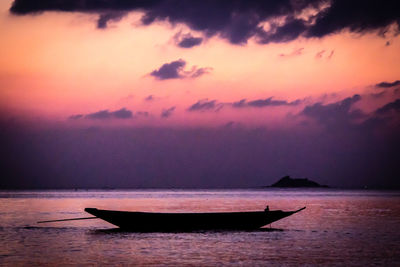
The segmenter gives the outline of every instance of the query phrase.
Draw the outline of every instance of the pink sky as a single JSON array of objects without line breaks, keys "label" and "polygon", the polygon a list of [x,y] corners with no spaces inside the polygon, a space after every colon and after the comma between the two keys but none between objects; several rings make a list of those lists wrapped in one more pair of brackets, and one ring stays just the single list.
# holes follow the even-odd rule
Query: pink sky
[{"label": "pink sky", "polygon": [[[65,120],[73,114],[87,114],[103,110],[118,110],[124,107],[135,112],[140,111],[149,113],[149,117],[132,120],[131,124],[170,125],[180,124],[193,125],[222,124],[231,121],[246,123],[267,124],[272,122],[284,124],[288,113],[298,113],[307,104],[318,102],[325,95],[324,102],[334,102],[357,93],[361,95],[378,92],[372,85],[384,81],[392,82],[400,78],[400,37],[389,35],[385,38],[374,32],[361,35],[344,31],[321,38],[300,38],[286,43],[259,44],[252,39],[245,45],[234,45],[216,36],[209,38],[201,45],[189,49],[179,48],[172,37],[180,31],[201,37],[201,32],[194,31],[184,24],[171,25],[167,22],[159,22],[146,26],[140,24],[141,12],[133,12],[118,22],[109,22],[107,29],[96,29],[96,14],[48,12],[38,15],[16,16],[9,13],[11,1],[3,1],[0,5],[0,34],[2,38],[0,53],[0,107],[3,114],[24,117],[37,117],[55,120]],[[249,101],[270,98],[291,102],[300,99],[308,99],[298,106],[284,106],[258,109],[252,108],[238,111],[226,106],[218,112],[187,112],[188,107],[200,100],[215,100],[220,103],[230,103],[245,99]],[[208,69],[208,73],[196,78],[158,80],[148,74],[164,65],[179,59],[186,61],[185,71],[195,66]],[[175,106],[173,113],[167,120],[160,118],[161,111]],[[366,110],[374,104],[365,102],[362,106]],[[153,101],[143,101],[148,95],[153,95]],[[393,101],[395,96],[385,98],[385,103]]]}]

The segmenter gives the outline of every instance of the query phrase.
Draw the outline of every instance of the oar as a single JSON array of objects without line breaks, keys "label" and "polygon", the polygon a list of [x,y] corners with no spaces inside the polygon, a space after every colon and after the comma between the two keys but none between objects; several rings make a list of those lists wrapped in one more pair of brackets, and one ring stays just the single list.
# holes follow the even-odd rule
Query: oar
[{"label": "oar", "polygon": [[294,213],[296,213],[305,209],[306,209],[306,207],[302,207],[304,208],[301,208],[293,212]]},{"label": "oar", "polygon": [[84,217],[82,218],[77,218],[65,219],[53,220],[39,221],[36,223],[41,223],[56,222],[66,221],[79,220],[94,219],[98,219],[98,217]]}]

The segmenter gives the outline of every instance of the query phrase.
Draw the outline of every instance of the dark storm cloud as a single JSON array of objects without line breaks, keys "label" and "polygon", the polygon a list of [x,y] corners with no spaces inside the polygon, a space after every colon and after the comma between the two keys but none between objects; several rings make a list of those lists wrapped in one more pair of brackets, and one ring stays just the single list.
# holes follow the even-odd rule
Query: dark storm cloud
[{"label": "dark storm cloud", "polygon": [[147,9],[151,8],[155,6],[162,1],[156,0],[140,0],[132,1],[110,0],[101,1],[91,0],[56,0],[58,1],[50,0],[32,1],[30,0],[17,0],[12,3],[10,10],[13,14],[24,15],[32,13],[38,13],[46,11],[76,12],[82,12],[95,13],[109,11],[125,12],[143,9]]},{"label": "dark storm cloud", "polygon": [[184,60],[180,59],[179,60],[173,61],[172,62],[163,64],[160,68],[153,71],[149,74],[159,80],[175,79],[192,78],[197,78],[205,74],[209,73],[212,69],[213,68],[198,68],[197,66],[193,66],[190,70],[184,70],[185,65],[186,67],[186,63]]},{"label": "dark storm cloud", "polygon": [[236,108],[251,107],[261,108],[265,107],[274,106],[292,106],[297,105],[301,103],[301,100],[296,100],[292,102],[289,102],[285,100],[273,100],[272,97],[268,97],[270,98],[262,99],[258,99],[250,101],[248,101],[245,99],[235,102],[232,103],[232,107]]},{"label": "dark storm cloud", "polygon": [[399,85],[400,85],[400,80],[396,80],[398,81],[390,82],[383,82],[376,84],[377,87],[384,88],[388,88],[393,87]]},{"label": "dark storm cloud", "polygon": [[388,26],[394,23],[399,27],[400,23],[400,2],[396,0],[377,1],[375,0],[354,0],[350,1],[342,0],[332,0],[330,6],[330,7],[320,12],[316,18],[315,24],[309,26],[306,35],[310,37],[320,37],[346,29],[350,30],[351,32],[362,33],[378,30],[383,30]]},{"label": "dark storm cloud", "polygon": [[172,107],[171,107],[167,109],[163,109],[161,113],[161,118],[167,118],[171,116],[174,111],[176,107],[174,106]]},{"label": "dark storm cloud", "polygon": [[103,29],[107,28],[108,24],[108,22],[112,21],[117,22],[121,20],[126,14],[125,12],[106,12],[108,13],[103,13],[99,15],[99,17],[97,21],[97,28],[102,29]]},{"label": "dark storm cloud", "polygon": [[122,119],[129,119],[133,117],[133,115],[132,111],[128,110],[125,108],[121,108],[121,109],[114,111],[105,110],[101,110],[96,112],[85,115],[80,114],[76,115],[73,115],[68,118],[73,119],[79,119],[84,117],[84,118],[96,120],[113,119],[111,118]]},{"label": "dark storm cloud", "polygon": [[400,112],[400,99],[398,99],[394,101],[389,103],[378,109],[377,109],[376,113],[379,114],[385,114],[389,113],[393,111],[396,112]]},{"label": "dark storm cloud", "polygon": [[225,105],[222,103],[217,102],[217,100],[213,100],[203,99],[204,100],[200,100],[192,105],[186,110],[189,111],[218,111]]},{"label": "dark storm cloud", "polygon": [[[83,0],[60,0],[56,1],[50,0],[35,1],[27,0],[15,0],[9,10],[14,14],[22,15],[39,13],[45,11],[60,11],[94,13],[99,14],[98,26],[105,27],[108,21],[117,18],[104,15],[116,12],[122,15],[124,12],[143,11],[142,24],[148,25],[156,21],[167,21],[173,24],[183,23],[193,30],[201,32],[207,37],[218,36],[228,40],[231,44],[246,44],[249,39],[253,37],[260,43],[281,42],[288,42],[301,36],[308,37],[322,37],[345,30],[361,34],[377,30],[383,37],[388,26],[395,24],[399,27],[400,21],[400,2],[396,0],[386,0],[382,1],[370,0],[307,0],[302,1],[280,0],[257,1],[239,0],[200,1],[172,0],[147,0],[132,1],[110,0],[103,1]],[[307,18],[296,16],[310,8],[315,10],[316,14]],[[181,45],[189,47],[201,39],[189,39]],[[274,23],[275,18],[283,18],[283,23]],[[261,26],[266,22],[269,27]]]},{"label": "dark storm cloud", "polygon": [[292,17],[288,16],[285,21],[284,25],[276,27],[272,27],[272,29],[268,32],[262,31],[257,38],[260,43],[267,44],[272,42],[276,43],[281,42],[289,42],[296,39],[300,36],[306,31],[307,27],[304,20],[291,18]]}]

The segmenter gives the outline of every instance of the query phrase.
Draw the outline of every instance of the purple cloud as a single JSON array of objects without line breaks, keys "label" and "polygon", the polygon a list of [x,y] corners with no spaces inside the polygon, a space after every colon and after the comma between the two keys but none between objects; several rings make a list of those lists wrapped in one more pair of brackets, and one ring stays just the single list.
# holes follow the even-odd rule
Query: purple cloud
[{"label": "purple cloud", "polygon": [[110,119],[112,116],[111,112],[110,112],[107,110],[102,110],[100,111],[99,111],[92,113],[86,115],[85,118],[92,119]]},{"label": "purple cloud", "polygon": [[353,110],[352,108],[355,103],[361,100],[361,96],[356,94],[356,95],[347,98],[337,102],[329,104],[318,103],[311,105],[305,107],[301,114],[314,119],[323,125],[331,127],[337,127],[342,126],[349,125],[353,124],[354,120],[366,117],[359,109]]},{"label": "purple cloud", "polygon": [[395,101],[391,102],[376,110],[376,113],[379,114],[387,114],[393,111],[396,112],[400,112],[400,99],[396,99]]},{"label": "purple cloud", "polygon": [[132,118],[133,114],[132,115],[132,111],[125,109],[127,108],[122,108],[122,109],[112,112],[111,111],[111,115],[115,118],[124,119]]},{"label": "purple cloud", "polygon": [[160,68],[155,70],[149,74],[159,80],[176,79],[193,78],[197,78],[205,74],[209,73],[212,69],[213,68],[197,68],[197,66],[193,66],[190,70],[184,70],[186,63],[183,59],[178,59],[180,60],[172,61],[173,62],[163,64]]},{"label": "purple cloud", "polygon": [[395,86],[400,85],[400,80],[397,80],[393,82],[383,82],[376,84],[376,87],[385,88],[390,88]]},{"label": "purple cloud", "polygon": [[183,48],[190,48],[201,44],[203,39],[199,37],[185,37],[178,43],[178,47],[179,46]]},{"label": "purple cloud", "polygon": [[85,114],[87,115],[79,114],[70,116],[69,119],[77,120],[78,119],[85,118],[90,119],[97,120],[114,119],[112,118],[119,119],[129,119],[133,117],[133,112],[125,108],[122,108],[116,111],[102,110],[93,113]]},{"label": "purple cloud", "polygon": [[157,70],[153,71],[149,74],[159,80],[174,79],[181,78],[185,77],[181,74],[183,68],[186,64],[185,60],[180,59],[179,60],[164,64]]},{"label": "purple cloud", "polygon": [[171,107],[167,109],[163,109],[161,113],[161,118],[167,118],[171,116],[174,111],[176,107],[174,106],[172,107]]},{"label": "purple cloud", "polygon": [[301,103],[301,100],[297,100],[290,102],[289,102],[285,100],[275,100],[271,99],[274,97],[268,97],[270,98],[262,99],[258,99],[250,101],[248,101],[245,99],[235,102],[232,103],[232,107],[237,108],[252,107],[261,108],[271,106],[290,106],[297,105]]},{"label": "purple cloud", "polygon": [[191,106],[186,110],[191,112],[196,111],[219,111],[225,105],[222,103],[218,103],[217,100],[213,100],[203,99],[204,100],[200,100]]},{"label": "purple cloud", "polygon": [[178,32],[174,37],[175,42],[179,47],[184,48],[191,48],[195,46],[197,46],[201,44],[203,40],[203,38],[199,37],[193,37],[191,33],[183,34],[180,32]]},{"label": "purple cloud", "polygon": [[145,98],[143,99],[146,101],[150,102],[154,100],[156,98],[152,95],[150,95]]},{"label": "purple cloud", "polygon": [[75,114],[77,115],[72,115],[68,118],[72,120],[77,120],[83,117],[85,115],[81,114]]}]

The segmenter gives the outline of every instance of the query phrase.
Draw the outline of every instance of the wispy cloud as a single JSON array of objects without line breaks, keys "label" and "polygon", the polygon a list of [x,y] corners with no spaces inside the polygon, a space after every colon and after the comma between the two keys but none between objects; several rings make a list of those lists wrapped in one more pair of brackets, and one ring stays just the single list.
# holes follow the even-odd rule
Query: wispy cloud
[{"label": "wispy cloud", "polygon": [[149,102],[154,101],[155,97],[152,95],[150,95],[146,97],[145,96],[144,101],[145,101]]},{"label": "wispy cloud", "polygon": [[187,110],[192,112],[195,111],[219,111],[222,107],[223,109],[224,104],[222,103],[217,102],[217,100],[214,100],[202,99],[190,106]]},{"label": "wispy cloud", "polygon": [[232,107],[237,108],[251,107],[260,108],[271,106],[292,106],[297,105],[301,103],[301,100],[297,100],[290,102],[289,102],[285,100],[274,100],[272,96],[268,98],[264,99],[259,99],[248,101],[245,99],[235,102],[232,103]]},{"label": "wispy cloud", "polygon": [[161,118],[167,118],[171,116],[175,110],[177,108],[174,106],[166,109],[163,109],[161,113]]},{"label": "wispy cloud", "polygon": [[302,48],[298,48],[293,50],[291,53],[286,53],[288,54],[281,53],[279,56],[283,58],[298,56],[302,55],[304,50],[303,46]]},{"label": "wispy cloud", "polygon": [[333,50],[331,50],[331,51],[327,58],[330,59],[333,57],[335,51]]},{"label": "wispy cloud", "polygon": [[315,56],[316,59],[321,59],[326,51],[327,50],[322,50],[318,52],[317,52]]}]

